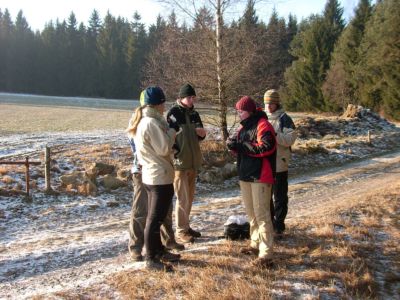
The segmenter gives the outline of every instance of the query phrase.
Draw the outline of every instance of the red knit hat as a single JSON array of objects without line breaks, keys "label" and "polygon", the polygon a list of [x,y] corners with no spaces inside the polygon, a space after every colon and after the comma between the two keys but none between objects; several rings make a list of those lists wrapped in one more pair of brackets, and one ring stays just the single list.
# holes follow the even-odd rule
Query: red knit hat
[{"label": "red knit hat", "polygon": [[256,102],[250,97],[248,96],[244,96],[236,103],[235,107],[237,111],[238,110],[250,112],[255,112],[256,110]]}]

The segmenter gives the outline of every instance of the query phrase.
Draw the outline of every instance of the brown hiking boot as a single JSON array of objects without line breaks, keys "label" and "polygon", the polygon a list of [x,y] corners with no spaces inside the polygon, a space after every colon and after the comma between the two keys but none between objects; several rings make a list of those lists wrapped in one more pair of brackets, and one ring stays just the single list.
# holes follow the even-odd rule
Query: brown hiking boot
[{"label": "brown hiking boot", "polygon": [[175,241],[173,242],[169,243],[168,242],[165,246],[166,249],[171,250],[181,251],[185,249],[185,246],[182,244],[178,243]]},{"label": "brown hiking boot", "polygon": [[258,249],[251,247],[244,247],[240,249],[240,253],[248,255],[258,255],[259,251]]},{"label": "brown hiking boot", "polygon": [[194,237],[188,233],[184,233],[177,235],[177,238],[183,243],[193,243],[194,241]]},{"label": "brown hiking boot", "polygon": [[201,237],[201,233],[198,231],[194,230],[191,228],[189,228],[188,233],[190,235],[195,238],[197,238]]},{"label": "brown hiking boot", "polygon": [[157,254],[157,258],[163,262],[176,262],[180,260],[181,256],[182,255],[178,254],[172,253],[166,250],[163,250],[158,256]]},{"label": "brown hiking boot", "polygon": [[265,258],[258,258],[253,261],[252,264],[254,267],[265,268],[272,268],[274,265],[272,259],[264,257]]},{"label": "brown hiking boot", "polygon": [[130,255],[132,260],[138,262],[143,260],[143,257],[141,253],[141,249],[136,249],[137,248],[133,249],[130,249]]}]

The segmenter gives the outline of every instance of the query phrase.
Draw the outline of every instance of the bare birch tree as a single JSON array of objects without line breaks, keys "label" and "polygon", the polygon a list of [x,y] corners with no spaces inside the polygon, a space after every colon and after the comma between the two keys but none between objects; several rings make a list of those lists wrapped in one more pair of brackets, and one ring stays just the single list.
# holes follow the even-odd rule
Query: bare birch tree
[{"label": "bare birch tree", "polygon": [[[190,82],[194,84],[201,94],[202,98],[215,105],[216,117],[211,124],[218,126],[224,142],[229,134],[227,121],[228,105],[233,104],[245,93],[249,95],[258,96],[270,85],[271,79],[266,77],[266,67],[271,65],[270,53],[266,53],[265,49],[272,49],[267,45],[272,45],[277,42],[268,32],[265,25],[258,22],[255,13],[254,6],[257,0],[157,0],[173,9],[161,38],[154,50],[149,53],[144,84],[161,84],[169,97],[176,95],[178,86],[185,82]],[[247,2],[246,14],[236,23],[225,25],[224,16],[238,4]],[[188,29],[186,25],[177,26],[175,11],[183,12],[194,24]]]}]

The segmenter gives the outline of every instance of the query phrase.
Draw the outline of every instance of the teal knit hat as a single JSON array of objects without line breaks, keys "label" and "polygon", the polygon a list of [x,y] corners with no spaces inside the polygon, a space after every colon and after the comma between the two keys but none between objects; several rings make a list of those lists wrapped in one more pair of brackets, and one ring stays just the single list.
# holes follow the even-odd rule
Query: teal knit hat
[{"label": "teal knit hat", "polygon": [[152,86],[145,89],[144,94],[144,104],[147,105],[158,105],[164,103],[166,100],[165,94],[161,88],[156,86]]}]

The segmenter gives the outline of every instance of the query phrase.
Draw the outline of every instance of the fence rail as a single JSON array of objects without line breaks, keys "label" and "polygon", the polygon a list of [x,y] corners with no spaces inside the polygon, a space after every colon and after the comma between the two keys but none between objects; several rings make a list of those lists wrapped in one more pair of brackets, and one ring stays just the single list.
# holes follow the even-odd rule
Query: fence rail
[{"label": "fence rail", "polygon": [[[30,196],[30,176],[29,171],[30,165],[40,165],[43,163],[39,161],[29,161],[29,156],[27,156],[24,161],[10,161],[0,160],[0,165],[25,165],[25,170],[26,192],[26,197],[29,198]],[[50,178],[50,148],[46,146],[45,153],[45,172],[46,192],[47,192],[51,191]]]}]

